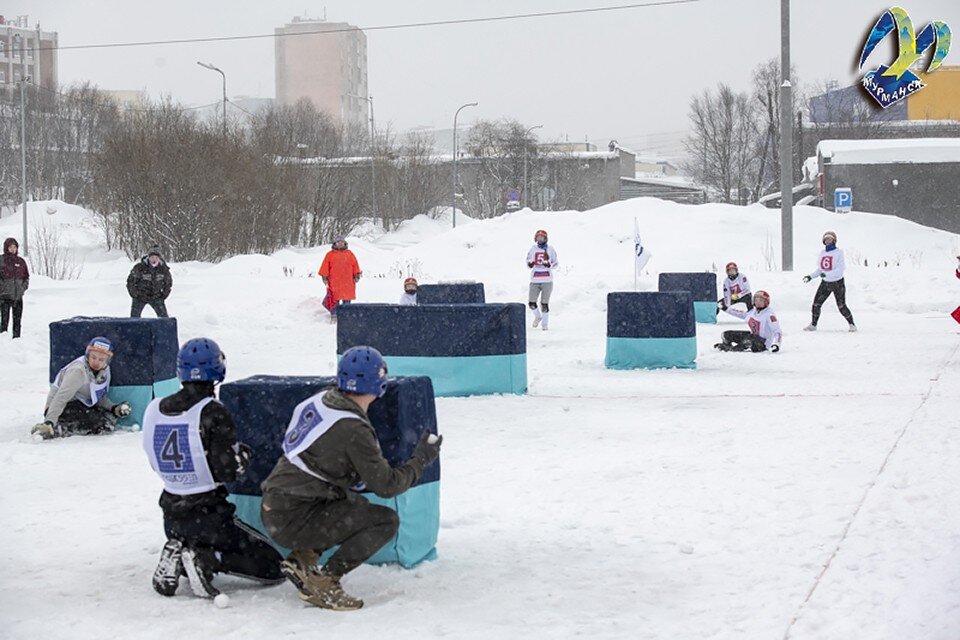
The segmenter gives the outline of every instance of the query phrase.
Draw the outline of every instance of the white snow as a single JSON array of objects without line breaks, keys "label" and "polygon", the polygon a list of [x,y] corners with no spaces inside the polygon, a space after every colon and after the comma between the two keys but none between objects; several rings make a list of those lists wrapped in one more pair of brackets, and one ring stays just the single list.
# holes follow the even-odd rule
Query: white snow
[{"label": "white snow", "polygon": [[818,155],[834,164],[875,164],[898,163],[960,163],[960,138],[910,138],[912,139],[854,140],[822,140],[817,147]]},{"label": "white snow", "polygon": [[[537,228],[547,229],[560,257],[549,332],[528,329],[529,395],[437,399],[444,461],[439,559],[412,570],[364,566],[345,579],[345,587],[368,603],[361,611],[337,615],[302,604],[289,584],[262,589],[239,579],[216,579],[231,601],[225,610],[182,592],[170,600],[154,594],[149,581],[164,541],[158,497],[162,486],[145,461],[137,432],[33,444],[28,428],[40,419],[47,386],[48,322],[73,315],[125,314],[130,304],[123,283],[132,263],[119,253],[102,251],[93,217],[63,203],[48,217],[43,203],[31,203],[31,217],[59,220],[86,266],[80,280],[57,282],[37,277],[27,293],[22,340],[0,333],[0,511],[5,515],[0,530],[0,619],[4,638],[390,637],[402,638],[784,638],[817,640],[834,638],[956,640],[960,626],[960,359],[957,325],[947,315],[960,301],[954,270],[960,237],[888,216],[796,208],[796,272],[779,273],[779,214],[761,207],[687,206],[642,198],[583,212],[541,213],[527,210],[451,228],[449,219],[417,218],[393,233],[349,238],[366,275],[358,288],[361,300],[395,302],[409,270],[421,281],[482,280],[489,301],[524,301],[527,287],[524,257]],[[323,287],[314,274],[327,247],[232,258],[219,264],[172,264],[175,286],[167,307],[178,317],[181,340],[207,334],[228,353],[228,381],[256,374],[330,374],[335,368],[335,332],[320,304]],[[639,285],[655,290],[658,271],[718,269],[734,259],[756,287],[768,290],[785,331],[783,351],[778,354],[720,354],[711,348],[722,330],[745,326],[730,316],[698,328],[698,370],[612,371],[603,368],[606,292],[633,288],[633,217],[653,257]],[[827,302],[818,333],[803,333],[814,288],[799,279],[813,268],[824,229],[836,230],[849,262],[847,298],[861,332],[850,335],[832,300]],[[20,236],[18,215],[0,219],[0,236]]]}]

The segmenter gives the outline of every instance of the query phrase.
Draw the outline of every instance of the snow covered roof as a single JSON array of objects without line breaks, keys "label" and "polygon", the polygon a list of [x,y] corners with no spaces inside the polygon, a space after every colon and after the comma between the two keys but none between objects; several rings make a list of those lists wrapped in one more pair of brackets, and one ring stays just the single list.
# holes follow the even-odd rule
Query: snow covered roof
[{"label": "snow covered roof", "polygon": [[852,140],[824,140],[819,143],[817,149],[818,155],[834,164],[867,164],[960,162],[960,138],[912,138],[914,139]]}]

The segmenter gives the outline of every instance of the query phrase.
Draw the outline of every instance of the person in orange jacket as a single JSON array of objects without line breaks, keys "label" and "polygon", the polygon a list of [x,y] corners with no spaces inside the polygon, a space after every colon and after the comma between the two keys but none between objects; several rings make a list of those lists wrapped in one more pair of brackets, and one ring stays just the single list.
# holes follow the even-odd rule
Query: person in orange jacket
[{"label": "person in orange jacket", "polygon": [[339,236],[334,239],[331,250],[326,254],[318,271],[328,289],[328,297],[333,301],[330,310],[332,323],[336,322],[336,314],[337,306],[344,303],[348,303],[356,298],[356,285],[362,274],[356,256],[349,250],[345,237]]}]

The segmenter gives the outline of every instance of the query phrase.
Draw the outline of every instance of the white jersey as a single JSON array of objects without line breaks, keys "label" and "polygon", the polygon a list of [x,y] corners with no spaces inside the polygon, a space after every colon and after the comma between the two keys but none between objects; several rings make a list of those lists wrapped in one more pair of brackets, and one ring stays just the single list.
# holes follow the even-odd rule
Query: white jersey
[{"label": "white jersey", "polygon": [[748,311],[744,311],[734,308],[730,308],[725,311],[730,314],[745,320],[751,333],[758,336],[764,340],[765,346],[769,349],[774,345],[780,345],[782,337],[782,333],[778,319],[771,308],[767,307],[760,311],[755,307]]},{"label": "white jersey", "polygon": [[163,414],[158,407],[162,398],[155,399],[148,406],[143,417],[143,444],[152,468],[162,478],[166,492],[178,495],[192,495],[214,490],[221,484],[215,481],[208,464],[200,432],[200,420],[202,409],[215,399],[210,397],[202,400],[185,412],[170,416]]},{"label": "white jersey", "polygon": [[751,293],[751,289],[747,277],[741,273],[738,273],[737,277],[731,280],[728,276],[723,279],[723,296],[727,305],[735,303],[741,299],[747,294]]},{"label": "white jersey", "polygon": [[[327,391],[323,391],[301,402],[294,410],[283,440],[283,449],[285,457],[295,466],[311,476],[332,484],[330,480],[321,474],[309,468],[299,456],[341,419],[348,419],[360,420],[369,423],[357,413],[329,408],[322,401]],[[350,489],[361,492],[365,487],[362,482]]]},{"label": "white jersey", "polygon": [[98,404],[108,394],[111,378],[109,365],[99,372],[94,373],[89,367],[86,361],[86,355],[77,358],[59,371],[52,385],[52,391],[59,390],[65,376],[69,369],[76,369],[83,370],[86,379],[87,385],[80,387],[76,392],[73,399],[77,400],[89,408]]},{"label": "white jersey", "polygon": [[404,306],[413,306],[417,305],[417,293],[410,294],[405,292],[400,296],[399,305]]},{"label": "white jersey", "polygon": [[810,278],[814,278],[822,276],[826,282],[834,282],[838,281],[844,277],[845,265],[844,253],[842,249],[836,248],[831,251],[824,250],[820,252],[818,262],[818,268],[810,274]]},{"label": "white jersey", "polygon": [[556,252],[552,246],[547,245],[543,248],[536,244],[534,246],[528,251],[527,258],[528,265],[532,265],[530,279],[534,283],[548,283],[553,282],[553,270],[559,265]]}]

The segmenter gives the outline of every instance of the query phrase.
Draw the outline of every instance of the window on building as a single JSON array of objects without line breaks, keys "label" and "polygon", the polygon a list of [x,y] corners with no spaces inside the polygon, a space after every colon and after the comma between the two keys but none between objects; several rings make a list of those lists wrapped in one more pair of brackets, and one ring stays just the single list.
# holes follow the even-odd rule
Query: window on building
[{"label": "window on building", "polygon": [[31,59],[34,57],[33,54],[33,40],[28,39],[27,42],[27,57]]},{"label": "window on building", "polygon": [[5,55],[5,42],[1,40],[0,41],[0,57],[6,56]]}]

